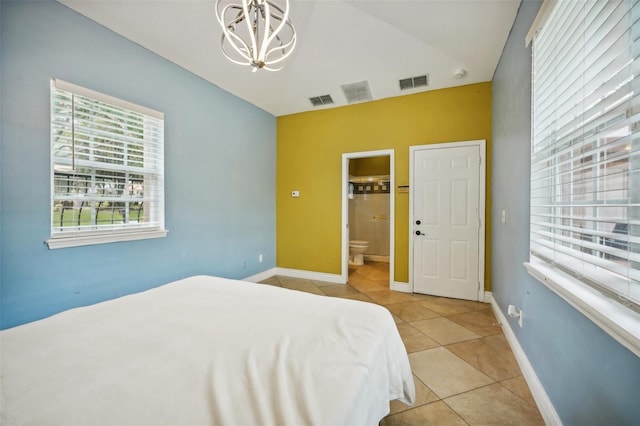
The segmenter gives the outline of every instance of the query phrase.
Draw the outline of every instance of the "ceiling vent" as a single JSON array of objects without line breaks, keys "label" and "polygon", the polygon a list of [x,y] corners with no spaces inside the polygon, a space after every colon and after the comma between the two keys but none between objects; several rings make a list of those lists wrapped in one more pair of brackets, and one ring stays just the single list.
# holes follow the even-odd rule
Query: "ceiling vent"
[{"label": "ceiling vent", "polygon": [[417,76],[399,80],[399,85],[401,90],[411,89],[424,86],[428,86],[428,73],[427,75]]},{"label": "ceiling vent", "polygon": [[334,102],[330,95],[324,95],[320,96],[309,98],[309,99],[313,106],[317,106],[329,104],[335,103]]},{"label": "ceiling vent", "polygon": [[341,87],[349,104],[356,102],[368,101],[373,99],[372,98],[367,80],[357,83],[342,85]]}]

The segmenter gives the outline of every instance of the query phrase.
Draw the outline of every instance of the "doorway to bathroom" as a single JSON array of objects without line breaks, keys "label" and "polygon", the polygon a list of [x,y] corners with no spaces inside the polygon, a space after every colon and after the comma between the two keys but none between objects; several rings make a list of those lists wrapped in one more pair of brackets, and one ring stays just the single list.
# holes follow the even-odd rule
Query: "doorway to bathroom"
[{"label": "doorway to bathroom", "polygon": [[[394,224],[395,189],[394,149],[362,152],[344,153],[342,157],[342,264],[341,273],[343,282],[348,282],[350,262],[352,268],[358,268],[358,263],[389,262],[389,288],[394,288],[394,253],[395,249]],[[350,245],[354,253],[350,257]]]}]

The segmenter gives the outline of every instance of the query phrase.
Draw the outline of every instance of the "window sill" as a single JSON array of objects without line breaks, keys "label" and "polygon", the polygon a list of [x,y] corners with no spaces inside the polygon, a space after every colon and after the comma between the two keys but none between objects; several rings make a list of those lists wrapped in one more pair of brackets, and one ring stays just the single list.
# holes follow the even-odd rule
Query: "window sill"
[{"label": "window sill", "polygon": [[136,231],[90,235],[83,235],[55,237],[45,241],[49,249],[57,249],[74,247],[92,245],[103,244],[124,241],[129,241],[145,239],[160,238],[166,237],[168,230],[145,230],[143,231]]},{"label": "window sill", "polygon": [[529,273],[557,294],[573,307],[583,314],[618,342],[637,356],[640,356],[640,314],[611,299],[594,289],[580,282],[568,274],[546,264],[532,260],[531,264],[525,261],[524,265]]}]

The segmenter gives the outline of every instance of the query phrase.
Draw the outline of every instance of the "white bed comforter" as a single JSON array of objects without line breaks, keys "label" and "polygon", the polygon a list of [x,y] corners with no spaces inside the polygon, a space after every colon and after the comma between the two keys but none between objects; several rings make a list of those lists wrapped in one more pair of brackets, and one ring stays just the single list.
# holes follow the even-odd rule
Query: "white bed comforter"
[{"label": "white bed comforter", "polygon": [[46,319],[0,332],[1,366],[0,424],[7,426],[25,424],[67,425],[201,425],[375,425],[389,410],[389,400],[398,399],[412,403],[415,391],[408,357],[390,313],[382,307],[368,303],[313,295],[269,286],[205,276],[197,276],[175,282],[141,293],[61,313]]}]

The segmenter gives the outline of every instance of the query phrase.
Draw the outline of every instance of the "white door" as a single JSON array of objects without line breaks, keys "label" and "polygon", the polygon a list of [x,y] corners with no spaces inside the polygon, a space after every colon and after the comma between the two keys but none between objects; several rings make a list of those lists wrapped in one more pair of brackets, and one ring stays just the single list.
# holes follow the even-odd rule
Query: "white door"
[{"label": "white door", "polygon": [[420,149],[413,151],[413,223],[411,227],[413,237],[413,292],[471,300],[479,300],[479,243],[480,217],[479,213],[480,179],[480,145]]}]

